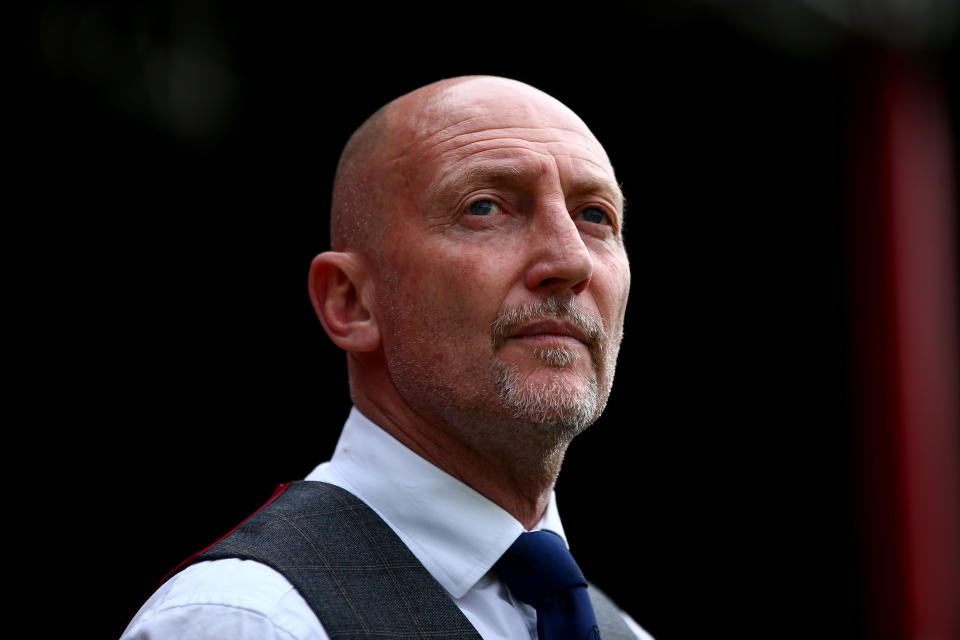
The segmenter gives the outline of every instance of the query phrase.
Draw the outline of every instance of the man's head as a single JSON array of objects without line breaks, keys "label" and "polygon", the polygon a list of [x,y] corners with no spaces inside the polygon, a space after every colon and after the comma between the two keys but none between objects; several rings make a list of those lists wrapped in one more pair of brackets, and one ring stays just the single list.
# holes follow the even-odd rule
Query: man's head
[{"label": "man's head", "polygon": [[630,281],[629,267],[622,240],[623,199],[608,158],[585,124],[559,101],[527,85],[509,79],[480,76],[440,81],[401,97],[379,110],[353,135],[343,153],[334,186],[331,228],[333,251],[318,255],[311,269],[311,298],[329,336],[348,352],[353,403],[399,422],[427,425],[483,456],[515,455],[532,464],[563,452],[570,439],[597,418],[605,406],[613,378]]}]

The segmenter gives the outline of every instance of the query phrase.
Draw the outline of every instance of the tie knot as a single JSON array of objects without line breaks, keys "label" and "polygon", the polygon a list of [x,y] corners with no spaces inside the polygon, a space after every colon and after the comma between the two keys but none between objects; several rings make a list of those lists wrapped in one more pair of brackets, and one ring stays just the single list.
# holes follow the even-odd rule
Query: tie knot
[{"label": "tie knot", "polygon": [[518,599],[536,607],[541,603],[560,592],[575,586],[587,586],[586,580],[560,536],[548,531],[524,532],[493,566]]}]

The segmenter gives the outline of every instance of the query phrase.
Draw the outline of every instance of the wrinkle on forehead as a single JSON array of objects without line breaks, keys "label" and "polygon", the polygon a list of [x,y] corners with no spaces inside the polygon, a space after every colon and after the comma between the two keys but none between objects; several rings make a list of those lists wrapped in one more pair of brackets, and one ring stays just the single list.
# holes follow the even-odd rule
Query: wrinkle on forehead
[{"label": "wrinkle on forehead", "polygon": [[580,160],[591,164],[606,172],[612,173],[612,169],[605,156],[597,157],[591,148],[581,148],[588,153],[571,153],[562,151],[562,146],[572,146],[562,142],[532,143],[525,139],[519,138],[517,139],[475,140],[466,142],[458,146],[436,150],[434,155],[441,156],[449,154],[456,154],[465,157],[481,153],[488,150],[507,152],[511,151],[524,152],[531,152],[555,158],[566,158]]},{"label": "wrinkle on forehead", "polygon": [[563,140],[563,144],[580,147],[587,150],[592,150],[602,149],[594,138],[585,135],[581,132],[574,129],[559,127],[501,126],[497,127],[488,127],[460,132],[438,140],[439,132],[422,138],[407,145],[393,154],[387,160],[409,154],[419,147],[441,147],[460,138],[468,138],[467,144],[475,140],[498,139],[509,139],[509,136],[501,134],[527,132],[541,135],[529,135],[525,137],[514,137],[513,139],[528,142],[545,143],[558,142],[556,135],[548,135],[552,132],[564,131],[580,135],[586,140],[582,144]]},{"label": "wrinkle on forehead", "polygon": [[[594,139],[589,138],[583,143],[559,139],[550,132],[559,130],[583,134],[572,129],[540,128],[514,126],[472,130],[450,136],[441,140],[422,139],[380,159],[379,164],[385,166],[392,163],[403,162],[417,163],[424,160],[455,154],[465,157],[488,149],[530,151],[562,158],[580,159],[612,174],[613,170],[603,148]],[[529,132],[524,137],[523,132]]]},{"label": "wrinkle on forehead", "polygon": [[[426,137],[425,142],[440,145],[460,137],[487,133],[525,131],[533,133],[539,132],[543,133],[563,131],[583,137],[587,142],[581,146],[590,147],[599,144],[589,131],[578,128],[561,126],[557,124],[552,124],[545,126],[535,126],[523,125],[491,127],[487,126],[474,129],[459,130],[461,127],[471,122],[484,119],[490,116],[475,116],[443,128]],[[452,129],[456,129],[451,136],[442,139],[439,137]],[[548,141],[552,137],[546,135],[534,141]]]}]

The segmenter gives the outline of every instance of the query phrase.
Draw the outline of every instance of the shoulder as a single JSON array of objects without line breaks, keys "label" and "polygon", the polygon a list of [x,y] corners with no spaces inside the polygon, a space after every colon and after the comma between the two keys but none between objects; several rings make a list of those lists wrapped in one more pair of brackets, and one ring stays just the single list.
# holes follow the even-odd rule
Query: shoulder
[{"label": "shoulder", "polygon": [[313,612],[299,594],[281,574],[260,563],[235,558],[196,563],[172,577],[154,593],[135,616],[120,640],[138,640],[156,637],[173,637],[197,640],[228,638],[239,640],[327,640],[327,636]]}]

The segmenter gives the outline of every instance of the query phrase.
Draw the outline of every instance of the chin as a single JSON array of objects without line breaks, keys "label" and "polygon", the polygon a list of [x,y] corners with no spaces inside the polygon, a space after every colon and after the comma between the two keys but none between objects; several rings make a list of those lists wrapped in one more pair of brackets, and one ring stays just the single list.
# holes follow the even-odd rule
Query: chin
[{"label": "chin", "polygon": [[582,374],[568,369],[557,368],[525,374],[515,365],[505,365],[499,373],[497,383],[501,406],[511,413],[514,421],[567,441],[582,431],[596,420],[605,405],[595,376]]}]

